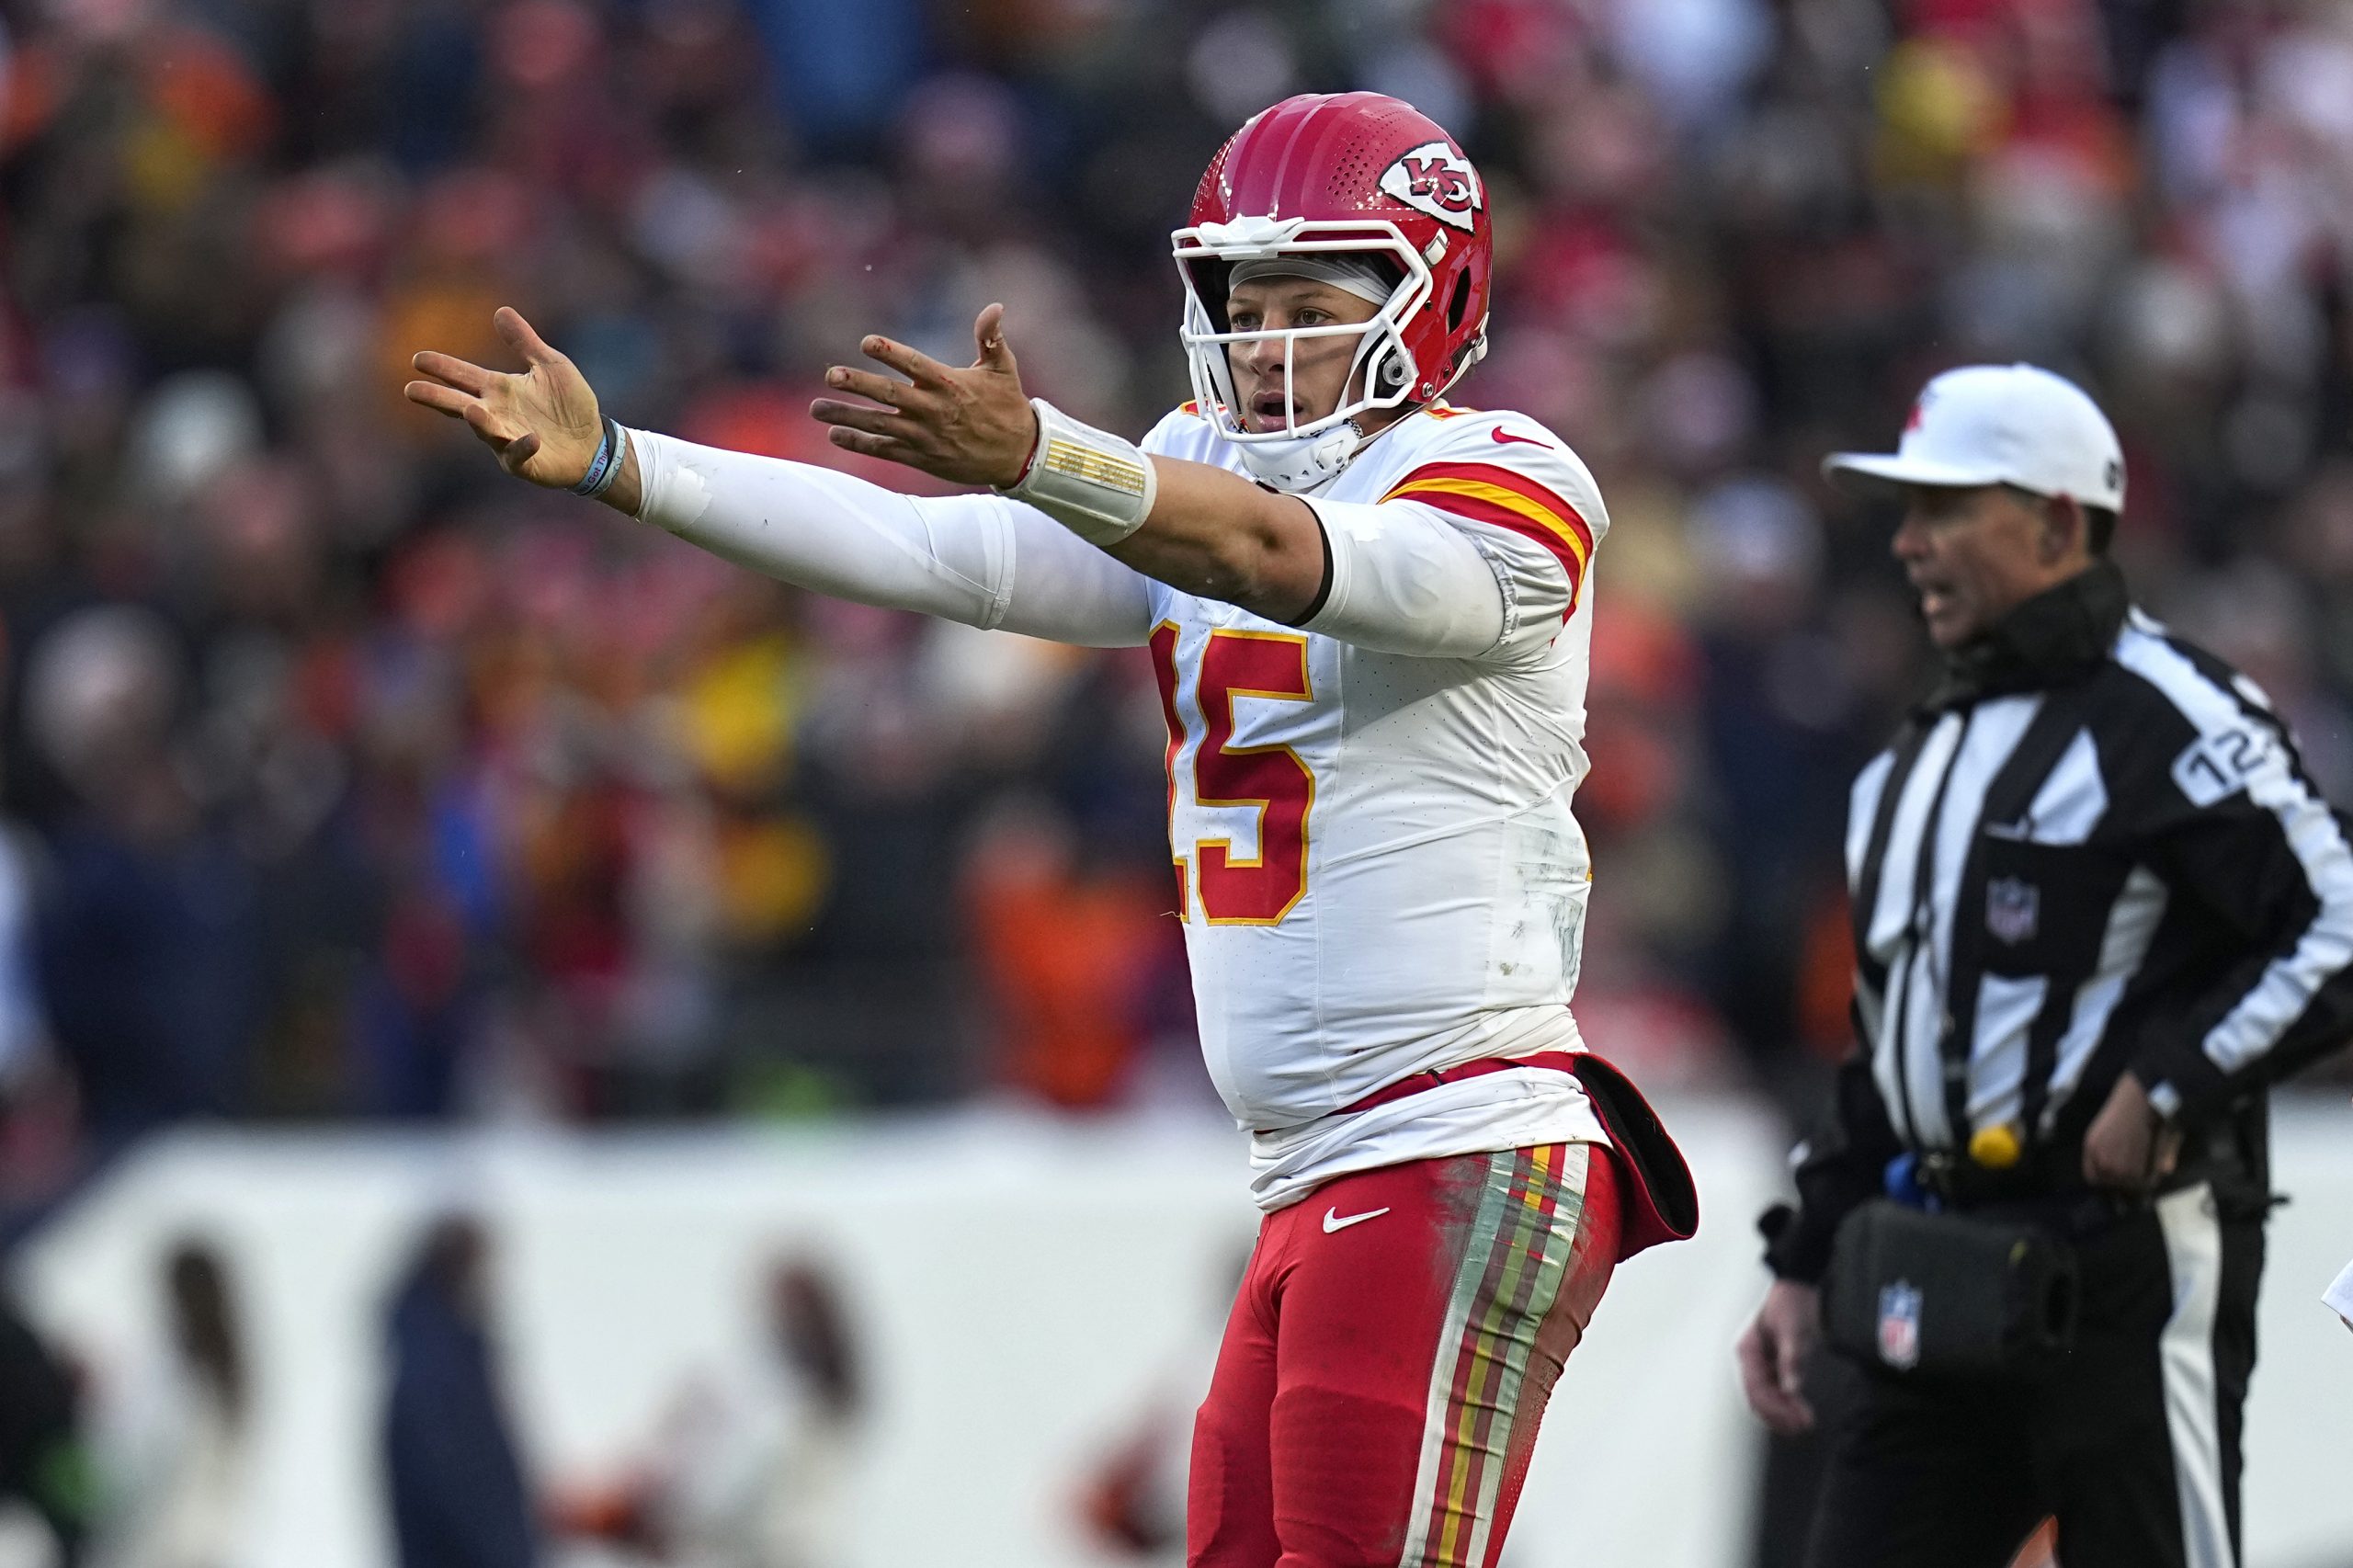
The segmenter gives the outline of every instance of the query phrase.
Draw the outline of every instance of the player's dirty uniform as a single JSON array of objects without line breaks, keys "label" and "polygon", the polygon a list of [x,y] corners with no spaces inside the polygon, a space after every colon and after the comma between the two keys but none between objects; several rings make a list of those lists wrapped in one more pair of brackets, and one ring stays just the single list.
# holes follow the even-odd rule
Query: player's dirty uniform
[{"label": "player's dirty uniform", "polygon": [[[1254,1189],[1267,1218],[1199,1424],[1191,1486],[1195,1562],[1265,1568],[1298,1540],[1355,1544],[1295,1560],[1483,1563],[1499,1544],[1546,1394],[1621,1254],[1688,1226],[1687,1184],[1664,1224],[1609,1146],[1643,1154],[1650,1124],[1637,1096],[1588,1094],[1608,1071],[1585,1057],[1570,1009],[1591,871],[1570,800],[1581,777],[1593,556],[1608,521],[1589,474],[1562,442],[1530,420],[1438,407],[1413,413],[1370,440],[1338,476],[1308,495],[1329,540],[1330,590],[1301,626],[1286,626],[1139,575],[1020,504],[988,495],[915,501],[824,471],[638,436],[651,520],[811,586],[1064,641],[1150,646],[1168,719],[1172,848],[1209,1071],[1253,1143]],[[1151,453],[1238,467],[1212,426],[1179,409],[1146,438]],[[1670,1153],[1654,1164],[1667,1189],[1682,1178]]]},{"label": "player's dirty uniform", "polygon": [[[1524,418],[1449,409],[1442,397],[1485,354],[1495,239],[1479,174],[1446,131],[1400,99],[1357,93],[1294,96],[1251,118],[1213,156],[1170,246],[1186,298],[1179,332],[1197,396],[1138,446],[1024,395],[994,306],[974,320],[979,364],[959,372],[888,342],[866,347],[914,383],[836,371],[827,381],[872,403],[813,404],[844,446],[933,472],[995,479],[996,494],[915,499],[833,472],[603,426],[574,493],[600,497],[633,469],[641,517],[724,557],[815,592],[1074,643],[1150,647],[1167,718],[1171,846],[1210,1074],[1253,1141],[1254,1192],[1267,1216],[1199,1418],[1190,1486],[1190,1559],[1202,1568],[1337,1568],[1387,1562],[1489,1567],[1499,1553],[1545,1397],[1620,1257],[1697,1224],[1689,1173],[1632,1086],[1579,1046],[1571,1012],[1591,871],[1570,801],[1581,778],[1593,557],[1608,522],[1589,475],[1556,437]],[[472,424],[514,462],[521,438],[465,389],[513,381],[429,356],[457,378],[409,394]],[[1318,560],[1324,582],[1293,626],[1186,590],[1220,577],[1254,603],[1278,580],[1288,606]],[[517,319],[500,322],[560,388],[577,374]],[[1233,473],[1303,503],[1272,505]]]},{"label": "player's dirty uniform", "polygon": [[[1299,1549],[1308,1561],[1483,1563],[1501,1539],[1547,1395],[1619,1257],[1618,1183],[1602,1119],[1569,1065],[1581,1042],[1570,1010],[1592,869],[1570,800],[1583,775],[1592,560],[1608,517],[1583,463],[1532,420],[1438,407],[1406,416],[1308,498],[1329,540],[1333,581],[1322,605],[1296,629],[1153,582],[1151,645],[1169,726],[1172,846],[1209,1073],[1252,1139],[1255,1192],[1269,1210],[1197,1429],[1188,1530],[1197,1562],[1263,1563]],[[1420,650],[1450,616],[1437,560],[1468,543],[1494,576],[1506,608],[1492,645],[1440,657]],[[1239,468],[1231,446],[1188,405],[1146,437],[1146,451]],[[1431,597],[1400,634],[1393,601],[1420,590]],[[1488,1064],[1445,1082],[1417,1076]]]},{"label": "player's dirty uniform", "polygon": [[[1209,1072],[1230,1109],[1253,1133],[1254,1187],[1263,1207],[1278,1208],[1336,1175],[1407,1160],[1558,1142],[1607,1142],[1585,1093],[1563,1072],[1524,1068],[1483,1074],[1349,1116],[1334,1113],[1408,1075],[1473,1061],[1579,1049],[1570,1010],[1592,869],[1570,798],[1588,767],[1582,740],[1591,618],[1584,587],[1607,515],[1582,463],[1527,418],[1438,409],[1412,415],[1381,435],[1310,500],[1330,540],[1334,581],[1319,610],[1298,628],[1148,580],[1151,648],[1168,723],[1172,852]],[[1468,545],[1504,593],[1502,636],[1461,656],[1429,656],[1451,613],[1439,559]],[[1148,452],[1233,467],[1232,448],[1188,407],[1165,418],[1142,443]],[[1392,600],[1427,594],[1410,631],[1392,630]],[[1384,653],[1365,642],[1416,644]]]}]

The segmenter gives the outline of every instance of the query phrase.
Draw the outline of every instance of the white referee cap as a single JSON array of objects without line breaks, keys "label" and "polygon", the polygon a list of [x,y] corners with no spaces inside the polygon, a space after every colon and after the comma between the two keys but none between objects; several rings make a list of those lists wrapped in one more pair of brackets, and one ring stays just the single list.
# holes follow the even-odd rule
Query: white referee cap
[{"label": "white referee cap", "polygon": [[2004,483],[2045,496],[2068,495],[2083,505],[2121,512],[2124,497],[2124,468],[2120,442],[2110,423],[2089,396],[2074,383],[2048,370],[2022,363],[2006,366],[1968,366],[1944,372],[1928,382],[1915,405],[1894,454],[1833,453],[1824,460],[1824,472],[1836,483],[1856,492],[1903,483],[1959,487]]}]

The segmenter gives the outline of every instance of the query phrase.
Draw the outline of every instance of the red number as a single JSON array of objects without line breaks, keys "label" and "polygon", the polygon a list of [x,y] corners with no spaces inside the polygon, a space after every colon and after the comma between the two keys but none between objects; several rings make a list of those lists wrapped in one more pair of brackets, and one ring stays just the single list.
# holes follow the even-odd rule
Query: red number
[{"label": "red number", "polygon": [[[1237,859],[1227,838],[1202,839],[1195,845],[1202,911],[1211,924],[1279,924],[1305,893],[1307,826],[1314,797],[1313,774],[1289,745],[1233,746],[1233,699],[1240,697],[1301,701],[1312,699],[1304,636],[1216,630],[1203,650],[1196,695],[1206,730],[1193,762],[1194,799],[1202,807],[1253,807],[1257,812],[1258,855]],[[1164,622],[1149,642],[1169,731],[1169,798],[1172,813],[1175,799],[1174,767],[1185,736],[1176,705],[1176,625]],[[1181,912],[1189,919],[1186,856],[1176,859]]]}]

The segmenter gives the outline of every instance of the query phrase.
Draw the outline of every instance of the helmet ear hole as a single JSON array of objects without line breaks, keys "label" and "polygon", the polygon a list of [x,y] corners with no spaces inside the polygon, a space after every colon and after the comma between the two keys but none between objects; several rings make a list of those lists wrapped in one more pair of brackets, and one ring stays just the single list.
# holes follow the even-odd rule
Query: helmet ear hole
[{"label": "helmet ear hole", "polygon": [[1459,275],[1447,307],[1447,329],[1449,335],[1459,330],[1465,316],[1471,295],[1471,279],[1467,270]]}]

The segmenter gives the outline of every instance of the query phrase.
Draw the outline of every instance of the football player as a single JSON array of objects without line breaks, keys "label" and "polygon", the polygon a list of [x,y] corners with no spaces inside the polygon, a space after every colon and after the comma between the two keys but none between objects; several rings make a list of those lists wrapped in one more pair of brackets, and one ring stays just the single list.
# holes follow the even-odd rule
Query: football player
[{"label": "football player", "polygon": [[1291,97],[1252,119],[1214,156],[1175,244],[1195,395],[1135,444],[1025,395],[998,305],[980,312],[973,364],[953,368],[880,335],[860,344],[880,369],[834,368],[813,412],[837,445],[994,494],[913,499],[823,468],[712,449],[614,424],[574,368],[509,309],[496,325],[527,366],[513,375],[426,352],[407,395],[468,424],[517,476],[585,494],[756,570],[828,594],[1079,644],[1148,646],[1167,721],[1171,851],[1210,1076],[1251,1138],[1252,1189],[1266,1216],[1195,1430],[1187,1506],[1189,1562],[1223,1568],[1495,1562],[1550,1391],[1621,1257],[1697,1223],[1688,1174],[1631,1085],[1582,1050],[1570,1003],[1592,872],[1570,801],[1582,777],[1594,556],[1608,521],[1590,473],[1559,437],[1523,415],[1450,407],[1443,394],[1485,351],[1493,235],[1480,176],[1449,136],[1404,102],[1362,93]]}]

